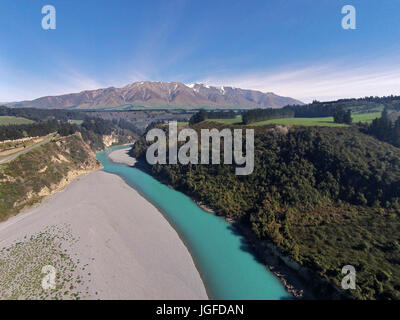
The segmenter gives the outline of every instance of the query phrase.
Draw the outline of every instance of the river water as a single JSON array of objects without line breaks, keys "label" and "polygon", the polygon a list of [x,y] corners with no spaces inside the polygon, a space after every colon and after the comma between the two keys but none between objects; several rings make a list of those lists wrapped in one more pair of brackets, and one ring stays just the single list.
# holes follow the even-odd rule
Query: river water
[{"label": "river water", "polygon": [[[104,165],[104,171],[115,174],[123,178],[128,184],[139,192],[149,201],[158,208],[177,232],[189,250],[206,287],[210,299],[270,299],[275,300],[291,298],[277,277],[256,260],[246,240],[231,225],[221,218],[206,212],[199,207],[188,197],[182,193],[174,190],[163,184],[141,170],[112,162],[107,156],[109,152],[124,147],[120,146],[112,148],[97,154],[97,158]],[[157,237],[157,234],[153,234],[149,237]],[[164,241],[161,237],[158,241]],[[131,203],[133,209],[135,204]]]}]

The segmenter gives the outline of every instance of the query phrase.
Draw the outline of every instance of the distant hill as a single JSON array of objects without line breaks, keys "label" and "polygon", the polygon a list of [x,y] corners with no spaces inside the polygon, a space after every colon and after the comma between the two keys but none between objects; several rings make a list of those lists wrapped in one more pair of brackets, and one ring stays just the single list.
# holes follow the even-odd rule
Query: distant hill
[{"label": "distant hill", "polygon": [[291,104],[303,104],[302,102],[288,97],[279,96],[273,93],[264,93],[259,91],[249,90],[223,86],[221,87],[207,86],[202,84],[196,84],[186,85],[180,82],[136,82],[121,88],[112,87],[101,89],[83,91],[79,93],[74,93],[57,96],[51,96],[43,97],[30,101],[15,102],[6,104],[7,106],[18,107],[49,108],[60,109],[71,108],[86,109],[115,108],[127,106],[150,107],[180,107],[189,108],[208,107],[223,108],[228,107],[251,108],[279,108]]},{"label": "distant hill", "polygon": [[338,107],[342,107],[347,110],[349,109],[354,113],[368,113],[381,112],[385,107],[392,111],[400,111],[400,96],[391,95],[389,96],[381,96],[383,97],[373,96],[361,98],[357,98],[339,99],[340,100],[322,102],[318,101],[313,101],[312,103],[304,105],[300,108],[296,108],[300,114],[302,109],[304,113],[304,118],[309,116],[309,111],[313,109],[316,110],[326,110],[330,109],[333,110]]}]

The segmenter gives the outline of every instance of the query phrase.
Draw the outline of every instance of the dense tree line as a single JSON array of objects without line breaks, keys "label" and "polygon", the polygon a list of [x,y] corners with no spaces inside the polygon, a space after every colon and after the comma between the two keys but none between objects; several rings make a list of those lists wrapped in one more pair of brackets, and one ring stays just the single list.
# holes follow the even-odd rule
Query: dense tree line
[{"label": "dense tree line", "polygon": [[21,117],[37,121],[49,120],[53,119],[63,121],[65,122],[69,120],[83,120],[86,116],[84,112],[72,110],[54,109],[47,109],[25,108],[9,108],[4,106],[0,106],[0,116],[12,116]]},{"label": "dense tree line", "polygon": [[371,124],[366,126],[362,126],[362,130],[367,133],[374,136],[380,140],[387,142],[397,147],[400,147],[400,117],[394,122],[389,119],[389,113],[386,107],[382,113],[381,117],[373,120]]},{"label": "dense tree line", "polygon": [[236,113],[234,111],[230,110],[226,111],[208,111],[206,114],[207,119],[232,119],[236,117]]},{"label": "dense tree line", "polygon": [[299,106],[286,106],[284,109],[292,110],[294,113],[294,117],[299,118],[307,118],[326,117],[333,116],[334,113],[338,106],[336,104],[332,105],[320,103],[316,101],[315,101],[311,104]]},{"label": "dense tree line", "polygon": [[9,140],[20,139],[26,137],[30,137],[43,136],[49,134],[49,133],[58,131],[60,128],[60,123],[56,120],[51,120],[30,124],[14,125],[0,126],[0,141]]},{"label": "dense tree line", "polygon": [[287,108],[284,108],[280,109],[258,109],[245,111],[242,115],[242,118],[243,124],[249,124],[254,122],[268,120],[273,119],[286,118],[290,118],[294,117],[294,112],[291,110]]},{"label": "dense tree line", "polygon": [[328,117],[332,116],[337,115],[337,120],[340,123],[351,123],[351,110],[346,110],[340,105],[326,105],[318,102],[314,102],[308,105],[294,106],[287,106],[281,109],[260,109],[250,110],[243,112],[242,116],[244,124],[249,124],[255,122],[273,119],[286,118],[305,118]]},{"label": "dense tree line", "polygon": [[368,112],[374,112],[385,107],[391,110],[395,110],[400,111],[400,96],[392,96],[378,97],[370,97],[347,99],[340,99],[335,101],[321,102],[316,100],[309,104],[303,105],[290,105],[285,107],[295,111],[295,117],[322,117],[333,116],[334,113],[337,107],[341,107],[346,110],[350,110],[353,112],[367,113]]},{"label": "dense tree line", "polygon": [[191,125],[198,123],[199,123],[206,120],[207,119],[206,116],[207,112],[205,110],[201,110],[195,114],[190,118],[189,123]]},{"label": "dense tree line", "polygon": [[[116,124],[112,121],[99,118],[92,118],[86,117],[81,125],[74,124],[69,122],[64,122],[57,120],[52,120],[42,121],[31,124],[0,126],[0,141],[9,140],[13,140],[28,137],[44,136],[51,133],[56,132],[62,136],[67,136],[79,132],[85,137],[89,138],[93,135],[101,136],[104,135],[109,135],[113,132],[119,135],[124,136],[124,135],[137,136],[136,128],[133,127],[124,120],[120,121]],[[120,123],[123,127],[118,127]]]},{"label": "dense tree line", "polygon": [[[236,176],[232,165],[154,165],[149,167],[149,172],[177,189],[210,206],[220,215],[232,218],[251,228],[260,241],[267,240],[272,241],[285,253],[302,265],[312,269],[323,278],[328,279],[340,287],[341,269],[344,264],[353,264],[357,271],[357,290],[348,292],[353,298],[366,299],[400,299],[400,247],[398,233],[400,226],[400,150],[360,132],[356,127],[340,128],[323,127],[317,128],[295,128],[284,134],[258,126],[255,130],[255,168],[253,174],[246,176]],[[130,152],[145,163],[146,142],[143,137]],[[198,131],[209,126],[206,121],[193,126]],[[221,124],[219,129],[226,127]]]},{"label": "dense tree line", "polygon": [[[363,103],[367,102],[368,103],[372,103],[370,102],[384,104],[389,108],[395,109],[399,107],[400,105],[400,96],[391,95],[389,96],[378,97],[376,96],[371,96],[362,98],[344,99],[337,100],[337,102],[342,103],[347,103],[352,102]],[[335,104],[335,101],[331,102]]]},{"label": "dense tree line", "polygon": [[206,120],[207,119],[232,119],[236,117],[236,113],[235,112],[231,110],[225,111],[207,111],[203,109],[202,109],[191,117],[189,121],[189,124],[193,124],[201,122]]},{"label": "dense tree line", "polygon": [[[17,108],[8,108],[0,105],[0,116],[11,116],[22,117],[36,121],[35,123],[18,125],[8,125],[0,126],[0,141],[9,140],[13,140],[28,137],[44,136],[50,133],[56,132],[62,136],[67,136],[79,131],[86,140],[94,143],[99,150],[102,144],[100,136],[104,135],[108,135],[113,132],[120,136],[139,136],[140,132],[132,123],[124,119],[105,120],[99,117],[92,117],[81,111],[53,109]],[[79,125],[72,123],[71,120],[82,120],[83,122]]]}]

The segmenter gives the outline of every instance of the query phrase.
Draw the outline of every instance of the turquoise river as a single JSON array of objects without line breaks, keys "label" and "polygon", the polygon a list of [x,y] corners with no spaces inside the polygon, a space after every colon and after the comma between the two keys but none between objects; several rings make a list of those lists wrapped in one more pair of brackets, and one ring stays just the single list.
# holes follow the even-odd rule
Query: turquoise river
[{"label": "turquoise river", "polygon": [[[256,260],[244,238],[240,235],[236,231],[231,225],[221,218],[206,212],[199,207],[188,197],[182,193],[174,190],[163,184],[141,170],[112,162],[107,156],[108,153],[123,146],[118,146],[97,154],[97,158],[104,165],[104,171],[115,174],[123,178],[126,182],[160,210],[165,217],[178,233],[190,252],[207,290],[209,297],[213,299],[288,299],[292,298],[285,290],[279,279],[275,276]],[[154,234],[148,236],[158,237]]]}]

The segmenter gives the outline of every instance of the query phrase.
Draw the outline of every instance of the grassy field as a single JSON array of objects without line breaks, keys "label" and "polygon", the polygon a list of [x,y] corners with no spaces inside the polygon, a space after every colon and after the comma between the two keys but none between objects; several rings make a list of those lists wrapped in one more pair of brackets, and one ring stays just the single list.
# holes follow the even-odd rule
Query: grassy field
[{"label": "grassy field", "polygon": [[16,125],[25,124],[29,124],[35,122],[32,120],[26,119],[26,118],[10,116],[0,116],[0,126],[3,125]]},{"label": "grassy field", "polygon": [[0,163],[5,158],[15,154],[23,151],[23,153],[28,152],[33,145],[37,145],[39,146],[44,140],[49,141],[50,138],[54,136],[54,133],[46,136],[41,137],[37,138],[28,138],[22,139],[6,142],[0,142]]},{"label": "grassy field", "polygon": [[259,126],[271,124],[289,125],[294,126],[320,126],[341,127],[346,126],[345,124],[341,124],[335,123],[334,124],[333,117],[322,117],[320,118],[291,118],[275,119],[257,122],[256,123],[252,123],[251,126]]},{"label": "grassy field", "polygon": [[240,124],[242,123],[242,119],[241,115],[236,116],[236,118],[228,119],[209,119],[205,121],[213,122],[217,122],[227,124]]},{"label": "grassy field", "polygon": [[375,119],[380,117],[381,116],[381,112],[374,112],[372,113],[368,113],[354,114],[352,115],[353,121],[353,122],[357,123],[358,122],[371,122]]},{"label": "grassy field", "polygon": [[68,121],[72,124],[81,125],[83,122],[83,120],[70,120]]},{"label": "grassy field", "polygon": [[[338,127],[347,126],[344,124],[338,124],[333,122],[333,117],[321,117],[319,118],[289,118],[275,119],[257,122],[251,124],[251,126],[259,126],[271,124],[276,124],[296,126],[325,126]],[[379,112],[373,112],[375,113],[352,114],[353,123],[364,122],[370,122],[376,118],[380,117],[381,113]],[[227,124],[242,124],[242,119],[240,115],[233,119],[212,119],[206,120]]]}]

